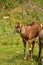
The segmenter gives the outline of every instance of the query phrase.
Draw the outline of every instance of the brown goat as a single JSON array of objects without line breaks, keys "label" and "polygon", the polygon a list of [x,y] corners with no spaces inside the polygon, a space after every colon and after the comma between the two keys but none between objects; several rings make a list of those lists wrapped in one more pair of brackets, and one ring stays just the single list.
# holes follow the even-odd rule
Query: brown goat
[{"label": "brown goat", "polygon": [[32,58],[32,54],[34,47],[34,43],[33,39],[37,37],[41,29],[41,25],[39,23],[33,22],[30,24],[25,26],[20,23],[22,22],[17,22],[15,26],[15,30],[16,32],[20,32],[20,34],[24,43],[24,61],[26,58],[26,42],[28,42],[29,46],[30,57],[30,61]]}]

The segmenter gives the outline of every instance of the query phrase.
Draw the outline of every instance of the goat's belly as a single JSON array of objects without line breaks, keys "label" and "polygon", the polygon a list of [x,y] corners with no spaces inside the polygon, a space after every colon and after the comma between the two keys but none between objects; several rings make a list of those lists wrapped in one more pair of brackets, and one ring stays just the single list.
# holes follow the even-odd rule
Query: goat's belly
[{"label": "goat's belly", "polygon": [[43,45],[43,40],[41,40],[41,44]]}]

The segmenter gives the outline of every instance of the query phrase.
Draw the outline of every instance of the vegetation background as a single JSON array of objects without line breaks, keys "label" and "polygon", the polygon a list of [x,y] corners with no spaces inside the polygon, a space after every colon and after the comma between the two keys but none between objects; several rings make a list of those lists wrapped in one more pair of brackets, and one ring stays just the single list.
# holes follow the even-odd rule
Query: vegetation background
[{"label": "vegetation background", "polygon": [[[19,34],[18,33],[14,34],[13,30],[14,32],[14,29],[15,23],[19,21],[23,23],[25,25],[30,23],[34,21],[37,22],[38,22],[43,25],[43,0],[0,0],[0,65],[41,65],[40,62],[37,61],[38,51],[38,43],[37,45],[38,41],[36,41],[36,43],[33,54],[33,61],[32,62],[29,60],[28,53],[29,55],[28,50],[28,44],[27,47],[27,51],[26,49],[27,53],[27,59],[25,62],[23,59],[23,43],[21,38]],[[42,54],[43,56],[43,51]]]}]

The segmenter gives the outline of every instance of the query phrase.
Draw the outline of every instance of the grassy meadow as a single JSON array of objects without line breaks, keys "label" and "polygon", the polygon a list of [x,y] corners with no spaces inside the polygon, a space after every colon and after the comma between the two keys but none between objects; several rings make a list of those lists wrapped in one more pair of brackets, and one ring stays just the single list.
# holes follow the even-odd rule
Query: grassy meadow
[{"label": "grassy meadow", "polygon": [[[30,23],[34,21],[37,22],[38,22],[43,25],[43,0],[28,0],[30,1],[26,0],[25,1],[23,0],[0,0],[0,65],[41,65],[41,64],[38,60],[37,62],[38,50],[38,40],[36,43],[34,48],[33,57],[33,61],[30,61],[29,58],[29,54],[28,49],[29,51],[28,47],[28,43],[27,46],[26,50],[27,56],[27,58],[25,62],[23,59],[23,55],[24,57],[23,53],[24,55],[24,49],[23,45],[22,38],[21,38],[19,33],[14,34],[14,29],[15,23],[19,21],[23,23],[25,25]],[[43,53],[42,51],[42,55],[43,57]]]}]

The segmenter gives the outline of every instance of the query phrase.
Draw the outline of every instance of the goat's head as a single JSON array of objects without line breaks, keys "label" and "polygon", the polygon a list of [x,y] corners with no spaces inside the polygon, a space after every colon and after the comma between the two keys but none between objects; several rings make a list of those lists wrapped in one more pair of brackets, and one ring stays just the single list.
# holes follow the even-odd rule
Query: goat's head
[{"label": "goat's head", "polygon": [[16,32],[20,32],[21,31],[22,23],[21,22],[17,22],[15,25],[14,31]]}]

